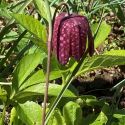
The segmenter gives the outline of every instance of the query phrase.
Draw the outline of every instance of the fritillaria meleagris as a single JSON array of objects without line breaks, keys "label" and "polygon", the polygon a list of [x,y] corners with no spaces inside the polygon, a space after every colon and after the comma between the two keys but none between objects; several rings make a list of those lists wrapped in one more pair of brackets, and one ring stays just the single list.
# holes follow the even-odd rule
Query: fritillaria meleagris
[{"label": "fritillaria meleagris", "polygon": [[91,57],[94,51],[94,42],[93,38],[89,24],[89,23],[86,17],[76,14],[67,15],[67,13],[61,13],[55,18],[53,30],[52,45],[53,50],[55,53],[60,64],[61,63],[63,65],[67,64],[67,61],[68,63],[70,57],[72,57],[76,60],[79,61],[83,54],[85,53],[87,40],[88,38],[88,46],[89,54]]}]

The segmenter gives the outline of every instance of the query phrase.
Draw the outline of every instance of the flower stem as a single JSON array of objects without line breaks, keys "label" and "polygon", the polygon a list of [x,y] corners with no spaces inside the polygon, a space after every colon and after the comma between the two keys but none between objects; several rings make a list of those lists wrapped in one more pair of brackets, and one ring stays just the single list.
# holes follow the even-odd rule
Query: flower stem
[{"label": "flower stem", "polygon": [[50,7],[48,1],[49,0],[45,0],[45,4],[47,11],[48,17],[49,29],[48,44],[48,54],[47,65],[46,80],[46,84],[44,96],[44,101],[42,115],[42,125],[45,125],[45,121],[46,111],[46,106],[48,95],[49,82],[50,68],[50,63],[51,53],[51,49],[52,35],[52,19]]},{"label": "flower stem", "polygon": [[59,9],[63,6],[65,6],[67,10],[68,14],[68,17],[70,15],[69,8],[69,6],[65,3],[61,3],[61,4],[57,6],[53,16],[52,26],[54,26],[54,23],[56,15]]}]

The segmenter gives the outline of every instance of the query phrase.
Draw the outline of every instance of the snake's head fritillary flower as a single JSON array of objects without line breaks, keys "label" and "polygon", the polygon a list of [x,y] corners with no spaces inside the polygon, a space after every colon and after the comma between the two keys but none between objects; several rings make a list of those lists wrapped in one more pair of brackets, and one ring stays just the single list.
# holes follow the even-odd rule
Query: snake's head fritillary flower
[{"label": "snake's head fritillary flower", "polygon": [[88,45],[89,55],[92,56],[94,52],[94,41],[91,30],[89,24],[89,23],[86,17],[76,14],[72,14],[68,16],[67,17],[67,13],[61,13],[55,18],[53,30],[52,45],[53,50],[55,53],[60,64],[61,63],[63,65],[67,64],[67,61],[68,63],[70,57],[72,57],[76,60],[79,61],[84,53],[85,53],[87,40],[88,38]]}]

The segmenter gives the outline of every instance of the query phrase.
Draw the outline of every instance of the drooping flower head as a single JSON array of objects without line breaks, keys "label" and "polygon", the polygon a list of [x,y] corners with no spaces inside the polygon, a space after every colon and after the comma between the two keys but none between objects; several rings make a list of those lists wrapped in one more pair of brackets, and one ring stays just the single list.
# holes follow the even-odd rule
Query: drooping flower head
[{"label": "drooping flower head", "polygon": [[89,24],[89,23],[86,17],[77,14],[73,14],[67,15],[67,13],[61,13],[55,18],[53,30],[52,45],[53,50],[55,53],[60,64],[61,63],[63,65],[67,64],[67,61],[68,63],[70,57],[72,57],[76,60],[79,61],[84,53],[85,53],[87,40],[88,38],[88,46],[89,54],[91,57],[94,51],[94,42],[93,38]]}]

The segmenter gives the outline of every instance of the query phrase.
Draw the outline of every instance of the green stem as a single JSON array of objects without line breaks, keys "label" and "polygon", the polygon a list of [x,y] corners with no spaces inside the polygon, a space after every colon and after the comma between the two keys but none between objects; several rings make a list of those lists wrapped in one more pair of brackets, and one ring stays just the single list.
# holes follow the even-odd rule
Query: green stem
[{"label": "green stem", "polygon": [[44,95],[43,109],[42,114],[42,125],[45,125],[45,121],[46,111],[46,106],[48,95],[49,82],[50,70],[50,63],[51,53],[51,49],[52,35],[52,19],[51,12],[48,0],[45,0],[45,3],[48,15],[49,26],[49,30],[48,43],[48,54],[47,65],[46,80],[46,85]]},{"label": "green stem", "polygon": [[68,14],[68,17],[70,15],[69,8],[67,4],[65,3],[61,3],[61,4],[57,6],[53,16],[52,26],[54,26],[54,22],[56,17],[56,15],[60,7],[61,8],[63,6],[65,6],[67,10]]}]

